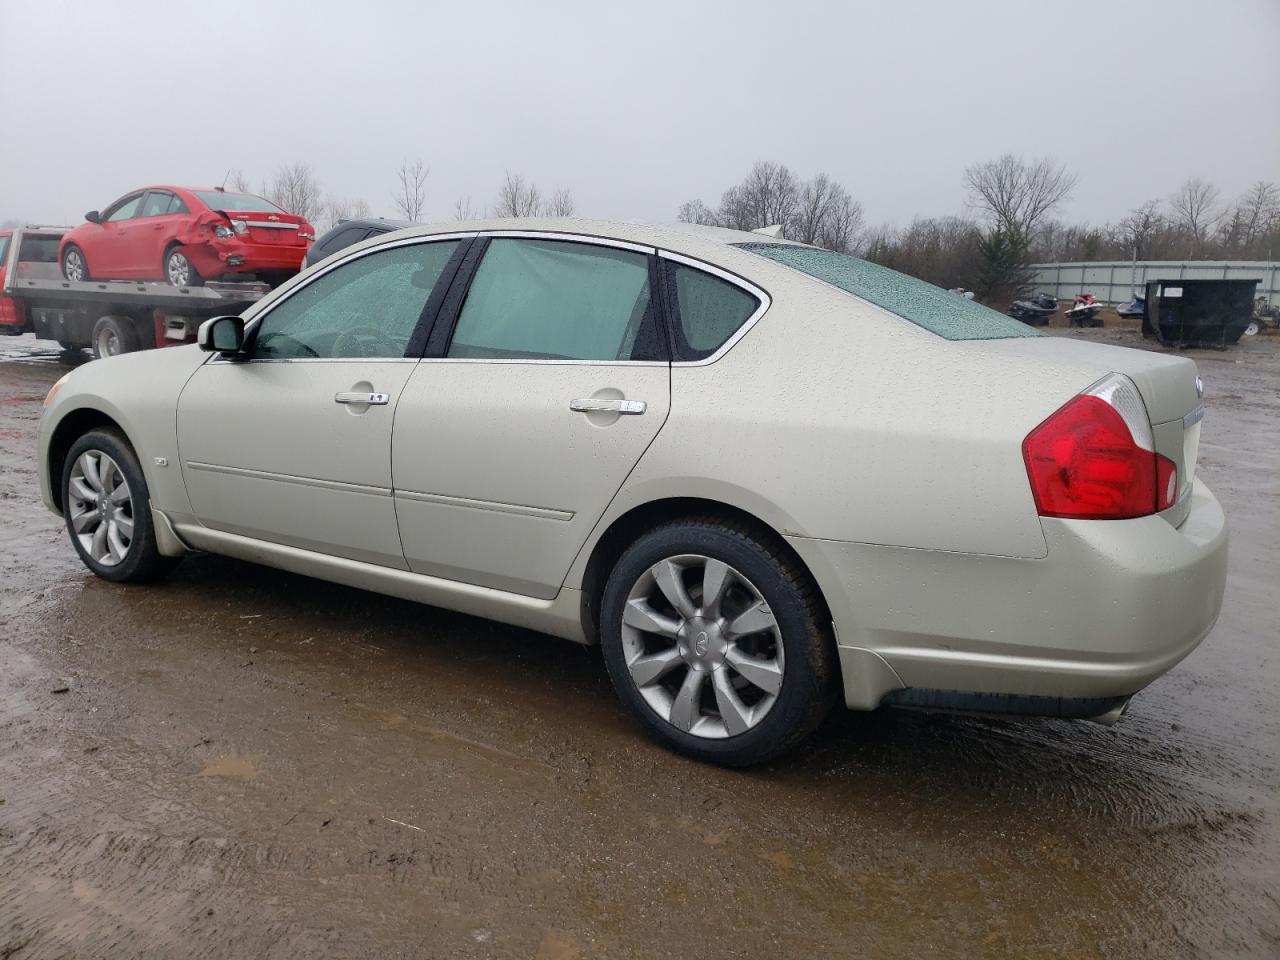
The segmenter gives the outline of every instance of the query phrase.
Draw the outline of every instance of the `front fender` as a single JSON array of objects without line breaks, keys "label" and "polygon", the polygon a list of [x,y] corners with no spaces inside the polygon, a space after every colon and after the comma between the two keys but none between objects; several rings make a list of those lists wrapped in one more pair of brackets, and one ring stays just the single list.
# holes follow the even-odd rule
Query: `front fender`
[{"label": "front fender", "polygon": [[177,440],[177,404],[182,388],[207,357],[195,346],[142,352],[93,361],[73,371],[42,413],[38,434],[38,473],[42,500],[51,511],[59,513],[52,486],[59,479],[51,475],[51,451],[69,446],[80,432],[79,425],[107,418],[123,432],[138,456],[154,507],[169,513],[190,515],[191,509],[179,467]]}]

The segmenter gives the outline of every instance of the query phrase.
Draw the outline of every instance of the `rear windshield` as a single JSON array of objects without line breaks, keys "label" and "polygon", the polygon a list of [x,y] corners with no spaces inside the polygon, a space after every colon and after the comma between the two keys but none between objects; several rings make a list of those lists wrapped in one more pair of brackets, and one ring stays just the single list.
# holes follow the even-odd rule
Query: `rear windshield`
[{"label": "rear windshield", "polygon": [[931,332],[950,340],[978,340],[1042,335],[1038,331],[1012,318],[936,286],[882,266],[842,254],[807,246],[787,244],[747,243],[742,248],[793,268],[879,306]]},{"label": "rear windshield", "polygon": [[258,196],[247,194],[217,191],[193,191],[197,197],[211,209],[229,211],[273,211],[284,212],[280,207]]},{"label": "rear windshield", "polygon": [[18,261],[28,263],[56,263],[58,259],[58,252],[61,238],[57,236],[24,235],[19,250]]}]

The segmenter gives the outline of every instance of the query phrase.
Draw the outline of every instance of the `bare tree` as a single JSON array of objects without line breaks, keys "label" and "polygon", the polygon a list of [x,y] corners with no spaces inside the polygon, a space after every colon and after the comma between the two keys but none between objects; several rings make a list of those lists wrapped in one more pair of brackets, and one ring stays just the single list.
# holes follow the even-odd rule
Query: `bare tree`
[{"label": "bare tree", "polygon": [[367,202],[362,199],[349,199],[330,196],[326,198],[319,222],[313,222],[317,229],[322,231],[329,229],[343,221],[353,219],[367,219],[370,215],[370,208]]},{"label": "bare tree", "polygon": [[790,224],[794,218],[799,201],[800,186],[792,172],[783,165],[768,161],[756,163],[744,181],[726,191],[722,198],[719,216],[723,225],[742,230],[753,230],[768,226]]},{"label": "bare tree", "polygon": [[692,200],[681,205],[677,218],[680,222],[714,226],[720,226],[718,214],[700,200]]},{"label": "bare tree", "polygon": [[541,196],[537,186],[527,180],[521,175],[507,172],[492,211],[493,216],[501,218],[537,216],[542,207]]},{"label": "bare tree", "polygon": [[482,209],[475,208],[472,203],[470,196],[456,200],[454,206],[454,216],[455,220],[462,221],[483,219],[484,213]]},{"label": "bare tree", "polygon": [[1275,228],[1276,222],[1280,217],[1280,190],[1275,183],[1264,181],[1258,181],[1237,201],[1233,218],[1238,225],[1239,232],[1238,241],[1242,247],[1249,248],[1262,236]]},{"label": "bare tree", "polygon": [[425,184],[429,174],[429,169],[420,157],[411,162],[405,158],[396,170],[397,186],[392,195],[394,205],[404,218],[414,223],[419,222],[425,206]]},{"label": "bare tree", "polygon": [[576,205],[571,190],[567,188],[558,188],[544,206],[543,211],[545,215],[552,217],[571,217],[574,213]]},{"label": "bare tree", "polygon": [[1197,177],[1192,177],[1185,181],[1178,191],[1169,201],[1175,224],[1185,232],[1189,247],[1188,256],[1195,256],[1202,248],[1209,235],[1224,215],[1218,203],[1219,191],[1212,183]]},{"label": "bare tree", "polygon": [[1165,223],[1160,201],[1154,199],[1146,202],[1133,210],[1129,214],[1119,225],[1121,239],[1133,250],[1134,259],[1142,259],[1148,256],[1153,239]]},{"label": "bare tree", "polygon": [[821,173],[801,185],[791,220],[783,225],[787,238],[841,252],[848,252],[852,247],[856,234],[861,228],[863,216],[861,205],[851,197],[845,188],[831,179],[825,173]]},{"label": "bare tree", "polygon": [[995,227],[1022,238],[1030,238],[1037,224],[1051,211],[1070,195],[1077,178],[1062,166],[1045,157],[1030,163],[1010,153],[999,159],[971,165],[963,173],[971,204],[986,215]]},{"label": "bare tree", "polygon": [[226,187],[233,191],[243,193],[252,193],[252,188],[248,179],[241,168],[230,168],[224,181]]},{"label": "bare tree", "polygon": [[308,163],[300,162],[280,167],[263,189],[267,198],[286,211],[303,217],[312,222],[319,220],[325,211],[320,185]]}]

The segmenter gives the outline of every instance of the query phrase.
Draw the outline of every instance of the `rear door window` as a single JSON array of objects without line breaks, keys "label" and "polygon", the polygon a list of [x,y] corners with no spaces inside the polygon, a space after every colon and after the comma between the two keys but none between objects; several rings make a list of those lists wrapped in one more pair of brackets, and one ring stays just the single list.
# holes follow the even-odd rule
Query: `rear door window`
[{"label": "rear door window", "polygon": [[138,216],[145,218],[166,215],[173,212],[174,203],[177,199],[175,195],[167,191],[150,191],[142,204]]},{"label": "rear door window", "polygon": [[667,266],[675,296],[675,359],[679,361],[693,361],[705,359],[726,343],[750,318],[760,306],[759,299],[739,286],[705,271],[684,264],[668,261]]},{"label": "rear door window", "polygon": [[452,358],[611,361],[658,359],[657,332],[649,281],[649,258],[645,253],[588,243],[537,239],[493,238],[473,278],[456,325],[447,355]]}]

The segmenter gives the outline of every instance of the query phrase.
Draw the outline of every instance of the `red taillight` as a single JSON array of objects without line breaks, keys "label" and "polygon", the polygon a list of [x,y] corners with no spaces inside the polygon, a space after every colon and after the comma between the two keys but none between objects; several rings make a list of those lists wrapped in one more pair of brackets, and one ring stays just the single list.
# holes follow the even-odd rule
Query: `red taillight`
[{"label": "red taillight", "polygon": [[1129,379],[1114,374],[1061,408],[1033,430],[1023,442],[1023,454],[1037,509],[1041,516],[1082,519],[1122,519],[1146,516],[1167,508],[1177,500],[1177,465],[1153,451],[1151,429],[1139,394]]}]

